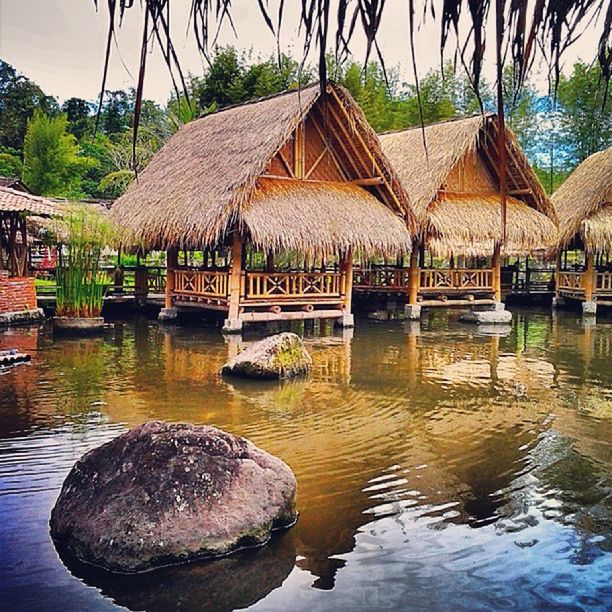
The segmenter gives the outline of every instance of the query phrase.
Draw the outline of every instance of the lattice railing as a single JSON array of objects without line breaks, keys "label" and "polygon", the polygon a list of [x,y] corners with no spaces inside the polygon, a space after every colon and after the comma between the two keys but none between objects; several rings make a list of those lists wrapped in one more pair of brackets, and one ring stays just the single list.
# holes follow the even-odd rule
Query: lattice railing
[{"label": "lattice railing", "polygon": [[227,271],[209,271],[187,270],[174,270],[174,294],[180,296],[206,297],[219,298],[227,298],[228,294],[228,285],[229,275]]},{"label": "lattice railing", "polygon": [[429,269],[420,271],[420,289],[430,291],[449,291],[492,290],[493,286],[493,271],[490,269]]},{"label": "lattice railing", "polygon": [[561,271],[558,276],[558,289],[563,290],[570,290],[574,292],[579,292],[584,291],[583,280],[584,274],[583,272]]},{"label": "lattice railing", "polygon": [[247,272],[245,279],[245,300],[286,300],[306,298],[340,298],[342,291],[342,274],[335,272],[305,273],[299,272],[278,273],[271,272]]},{"label": "lattice railing", "polygon": [[409,270],[401,268],[373,268],[371,269],[357,269],[354,271],[353,282],[354,287],[363,287],[385,289],[395,289],[400,290],[407,289],[409,285]]},{"label": "lattice railing", "polygon": [[612,294],[612,273],[610,272],[597,273],[596,282],[596,286],[595,288],[597,293],[603,293]]}]

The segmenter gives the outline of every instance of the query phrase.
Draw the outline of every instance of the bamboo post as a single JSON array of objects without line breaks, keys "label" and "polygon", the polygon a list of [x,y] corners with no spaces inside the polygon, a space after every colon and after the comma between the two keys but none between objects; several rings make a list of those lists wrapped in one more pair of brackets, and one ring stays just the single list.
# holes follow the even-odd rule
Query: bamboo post
[{"label": "bamboo post", "polygon": [[240,332],[242,328],[242,323],[240,320],[240,306],[242,290],[242,285],[243,241],[237,229],[233,234],[231,253],[231,268],[229,280],[229,305],[228,317],[225,322],[223,330],[226,332]]},{"label": "bamboo post", "polygon": [[341,262],[341,270],[344,276],[343,287],[344,298],[343,303],[344,310],[347,314],[351,314],[352,302],[353,278],[353,266],[352,249],[349,247]]},{"label": "bamboo post", "polygon": [[584,275],[583,280],[583,284],[585,295],[585,302],[592,302],[593,298],[595,278],[594,253],[586,253],[586,262]]},{"label": "bamboo post", "polygon": [[555,295],[558,300],[559,297],[559,293],[560,279],[562,263],[562,250],[559,250],[557,254],[556,262],[555,285]]},{"label": "bamboo post", "polygon": [[420,280],[420,267],[419,269],[420,249],[416,240],[413,244],[410,258],[409,281],[409,305],[416,305],[419,290]]},{"label": "bamboo post", "polygon": [[493,289],[496,302],[501,302],[501,278],[500,255],[500,243],[496,241],[492,258]]},{"label": "bamboo post", "polygon": [[173,306],[172,299],[175,286],[175,279],[174,272],[178,265],[178,250],[175,248],[170,248],[167,250],[166,265],[167,275],[165,297],[165,308],[170,310]]}]

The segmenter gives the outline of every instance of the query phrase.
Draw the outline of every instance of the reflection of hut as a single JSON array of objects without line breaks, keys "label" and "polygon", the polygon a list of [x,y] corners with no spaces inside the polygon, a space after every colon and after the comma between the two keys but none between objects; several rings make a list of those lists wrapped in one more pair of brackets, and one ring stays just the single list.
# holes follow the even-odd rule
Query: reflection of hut
[{"label": "reflection of hut", "polygon": [[[552,201],[557,211],[560,227],[558,246],[557,298],[577,299],[583,301],[583,312],[595,314],[597,302],[612,305],[612,269],[610,258],[612,251],[612,147],[586,159],[552,196]],[[568,252],[572,253],[572,257],[568,259]]]},{"label": "reflection of hut", "polygon": [[110,214],[147,248],[167,250],[166,316],[176,317],[176,310],[189,307],[226,312],[225,331],[238,331],[247,322],[324,318],[338,319],[346,326],[351,326],[352,255],[391,254],[409,250],[411,240],[404,217],[408,213],[408,227],[412,222],[406,199],[395,175],[382,152],[377,137],[346,90],[329,84],[323,94],[317,85],[214,113],[184,126],[153,159],[139,178],[115,204]]},{"label": "reflection of hut", "polygon": [[4,322],[34,318],[38,317],[34,279],[29,277],[27,217],[33,215],[41,217],[48,217],[58,213],[50,201],[30,194],[6,187],[0,187],[0,319]]},{"label": "reflection of hut", "polygon": [[[413,250],[410,269],[390,268],[374,269],[355,279],[355,287],[364,290],[403,292],[408,294],[410,304],[440,305],[453,298],[478,297],[499,301],[501,297],[500,243],[501,233],[501,207],[496,115],[488,114],[458,120],[448,121],[426,127],[423,133],[420,127],[383,135],[381,139],[382,148],[397,171],[420,225],[420,237]],[[524,254],[547,246],[555,237],[555,212],[512,132],[507,129],[506,138],[507,181],[507,237],[503,254]],[[448,259],[444,267],[426,267],[426,251],[429,255]]]}]

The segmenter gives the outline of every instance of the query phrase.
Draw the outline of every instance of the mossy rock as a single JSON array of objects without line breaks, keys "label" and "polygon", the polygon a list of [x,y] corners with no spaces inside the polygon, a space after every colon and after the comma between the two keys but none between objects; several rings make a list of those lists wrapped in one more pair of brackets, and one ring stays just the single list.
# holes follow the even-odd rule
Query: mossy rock
[{"label": "mossy rock", "polygon": [[305,347],[302,339],[294,333],[285,332],[264,339],[253,344],[223,366],[221,370],[222,374],[246,378],[263,379],[284,379],[304,375],[310,372],[312,368],[312,359]]}]

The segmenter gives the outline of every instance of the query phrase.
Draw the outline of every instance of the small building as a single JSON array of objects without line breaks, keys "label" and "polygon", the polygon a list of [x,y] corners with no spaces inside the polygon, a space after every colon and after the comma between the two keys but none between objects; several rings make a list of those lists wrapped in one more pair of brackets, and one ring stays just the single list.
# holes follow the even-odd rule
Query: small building
[{"label": "small building", "polygon": [[[556,236],[556,214],[550,202],[512,132],[506,129],[507,190],[507,233],[505,245],[501,248],[501,207],[496,114],[486,114],[429,125],[423,130],[419,127],[381,135],[382,149],[398,173],[417,219],[418,235],[414,245],[409,269],[396,266],[371,267],[356,274],[355,287],[357,291],[406,292],[410,304],[431,306],[467,303],[501,301],[500,255],[525,254],[551,246]],[[445,260],[445,265],[426,265],[433,257]]]},{"label": "small building", "polygon": [[167,251],[167,274],[165,304],[160,317],[175,317],[178,309],[220,310],[226,314],[224,331],[240,331],[245,323],[262,321],[331,318],[351,326],[352,260],[377,255],[395,256],[410,249],[415,222],[397,176],[381,150],[379,140],[347,90],[329,83],[323,92],[318,84],[216,112],[183,126],[158,153],[111,210],[111,217],[128,232],[129,241],[150,250]]},{"label": "small building", "polygon": [[59,213],[51,202],[43,198],[10,188],[0,186],[0,323],[7,323],[39,318],[34,280],[30,275],[28,237],[26,220],[28,216],[49,217]]},{"label": "small building", "polygon": [[582,301],[584,314],[595,314],[597,305],[612,305],[612,263],[609,258],[612,253],[612,147],[592,155],[582,162],[553,195],[551,199],[556,209],[559,220],[559,238],[557,246],[557,271],[556,298]]}]

